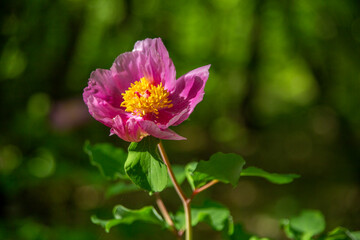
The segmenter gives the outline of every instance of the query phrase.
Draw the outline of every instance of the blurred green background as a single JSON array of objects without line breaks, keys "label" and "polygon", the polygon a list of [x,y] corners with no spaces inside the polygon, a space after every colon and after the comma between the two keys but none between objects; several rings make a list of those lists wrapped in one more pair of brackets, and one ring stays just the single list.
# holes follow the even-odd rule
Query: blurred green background
[{"label": "blurred green background", "polygon": [[[207,198],[212,198],[229,207],[236,222],[241,222],[248,231],[277,239],[285,238],[279,229],[278,219],[299,214],[300,208],[320,209],[326,217],[328,230],[340,225],[356,230],[360,229],[360,16],[360,2],[356,0],[301,1],[271,0],[181,0],[177,1],[155,0],[19,0],[15,1],[1,1],[0,98],[0,239],[8,240],[77,239],[173,239],[170,233],[157,227],[141,224],[117,227],[108,234],[90,222],[90,215],[95,214],[105,218],[110,217],[113,204],[122,204],[130,208],[137,208],[155,203],[155,199],[142,192],[107,198],[103,194],[109,184],[89,162],[82,148],[86,138],[92,143],[107,142],[126,148],[129,144],[114,136],[109,137],[109,129],[91,118],[82,99],[82,93],[91,72],[97,68],[108,68],[120,53],[131,51],[135,41],[161,36],[177,69],[178,77],[195,68],[212,63],[204,100],[196,108],[190,120],[173,129],[183,136],[188,137],[187,141],[164,141],[172,163],[185,164],[194,159],[207,159],[216,151],[240,153],[248,163],[273,172],[302,174],[301,178],[286,186],[274,186],[264,180],[242,179],[236,189],[220,183],[198,197],[194,202],[200,202]],[[205,225],[199,225],[195,230],[196,239],[220,239],[220,235]],[[181,205],[173,190],[166,190],[162,195],[170,210],[174,211]]]}]

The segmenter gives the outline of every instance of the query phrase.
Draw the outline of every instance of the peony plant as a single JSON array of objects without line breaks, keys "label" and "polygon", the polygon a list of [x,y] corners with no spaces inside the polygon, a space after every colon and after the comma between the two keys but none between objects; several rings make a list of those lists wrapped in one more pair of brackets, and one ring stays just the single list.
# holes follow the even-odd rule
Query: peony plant
[{"label": "peony plant", "polygon": [[[199,67],[176,79],[176,69],[161,39],[155,38],[136,42],[133,50],[122,54],[117,57],[110,69],[98,69],[92,72],[82,96],[93,118],[110,128],[110,135],[115,135],[130,143],[127,153],[121,149],[105,143],[93,145],[86,141],[84,148],[92,164],[98,167],[102,174],[110,180],[117,180],[116,184],[108,189],[107,196],[133,191],[144,190],[155,196],[158,210],[152,206],[146,206],[140,209],[129,209],[121,205],[115,206],[113,211],[114,219],[104,220],[92,215],[92,222],[101,226],[108,232],[113,227],[120,224],[130,224],[136,221],[141,221],[159,225],[173,233],[176,239],[182,239],[184,234],[186,240],[193,240],[192,227],[202,221],[208,223],[214,230],[222,232],[225,239],[261,239],[243,231],[240,225],[233,223],[229,210],[221,204],[208,200],[200,207],[191,206],[192,200],[200,193],[219,182],[236,186],[240,177],[261,177],[275,184],[289,183],[300,176],[296,174],[274,174],[255,167],[244,168],[245,162],[241,156],[231,153],[215,153],[208,161],[190,162],[186,166],[172,165],[165,151],[162,140],[187,140],[173,131],[169,127],[178,125],[187,119],[204,96],[204,88],[209,76],[210,65]],[[325,224],[321,213],[314,211],[308,211],[296,218],[282,220],[282,226],[287,236],[291,239],[308,240],[323,232]],[[175,213],[169,213],[160,194],[166,187],[174,187],[182,203],[182,209]],[[354,239],[358,236],[356,232],[352,233],[342,228],[338,228],[326,235],[321,239],[338,239],[333,236],[340,236],[344,239]],[[186,194],[182,187],[186,179],[193,192]]]},{"label": "peony plant", "polygon": [[87,86],[84,91],[83,98],[88,107],[90,114],[97,120],[111,128],[110,132],[129,142],[138,142],[147,136],[153,136],[159,139],[174,140],[184,140],[185,138],[172,131],[168,127],[178,125],[188,118],[196,106],[203,98],[205,85],[208,78],[210,65],[204,66],[193,70],[177,79],[174,65],[161,39],[147,39],[136,42],[133,51],[124,53],[117,57],[110,69],[98,69],[92,72]]}]

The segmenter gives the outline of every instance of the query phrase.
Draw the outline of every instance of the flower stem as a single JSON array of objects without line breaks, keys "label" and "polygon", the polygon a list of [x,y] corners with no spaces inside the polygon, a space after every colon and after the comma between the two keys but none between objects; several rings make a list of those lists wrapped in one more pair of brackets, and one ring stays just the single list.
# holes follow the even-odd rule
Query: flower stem
[{"label": "flower stem", "polygon": [[173,222],[168,212],[164,203],[161,198],[159,193],[157,192],[155,193],[156,201],[157,205],[165,220],[170,227],[172,232],[174,233],[178,240],[181,240],[181,235],[180,237],[179,233],[175,227]]},{"label": "flower stem", "polygon": [[191,214],[191,209],[190,207],[191,199],[188,199],[181,188],[176,179],[172,169],[171,165],[167,156],[164,148],[161,141],[158,145],[158,148],[161,156],[166,166],[171,180],[178,195],[182,202],[184,209],[185,214],[186,230],[186,240],[192,240],[192,235]]},{"label": "flower stem", "polygon": [[184,205],[185,214],[186,230],[186,240],[191,240],[192,238],[192,232],[191,215],[191,209],[190,205],[191,201],[189,200],[185,202],[187,203],[185,204]]}]

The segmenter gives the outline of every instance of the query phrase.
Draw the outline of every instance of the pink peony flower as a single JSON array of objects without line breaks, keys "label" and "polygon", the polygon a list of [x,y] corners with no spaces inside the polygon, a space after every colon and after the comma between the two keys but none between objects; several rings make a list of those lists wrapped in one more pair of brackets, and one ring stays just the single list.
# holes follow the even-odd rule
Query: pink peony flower
[{"label": "pink peony flower", "polygon": [[110,133],[115,134],[127,142],[138,142],[144,137],[150,135],[160,139],[177,140],[186,139],[168,128],[177,125],[186,120],[193,111],[195,107],[203,98],[205,84],[208,79],[210,64],[191,71],[176,80],[176,73],[174,65],[161,39],[155,38],[136,42],[133,51],[124,53],[117,57],[110,69],[98,69],[92,72],[87,86],[84,90],[83,98],[88,107],[90,114],[98,121],[111,128]]}]

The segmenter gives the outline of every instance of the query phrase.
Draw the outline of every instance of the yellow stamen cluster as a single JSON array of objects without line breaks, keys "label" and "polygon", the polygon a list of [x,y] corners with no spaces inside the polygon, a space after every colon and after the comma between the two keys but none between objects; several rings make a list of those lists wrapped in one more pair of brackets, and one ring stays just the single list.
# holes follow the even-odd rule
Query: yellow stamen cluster
[{"label": "yellow stamen cluster", "polygon": [[149,113],[159,114],[158,110],[172,107],[171,100],[168,99],[169,93],[162,85],[162,83],[156,86],[153,85],[144,77],[137,81],[132,83],[128,90],[125,91],[125,93],[122,93],[123,101],[120,106],[126,108],[125,111],[130,112],[141,117],[142,117]]}]

